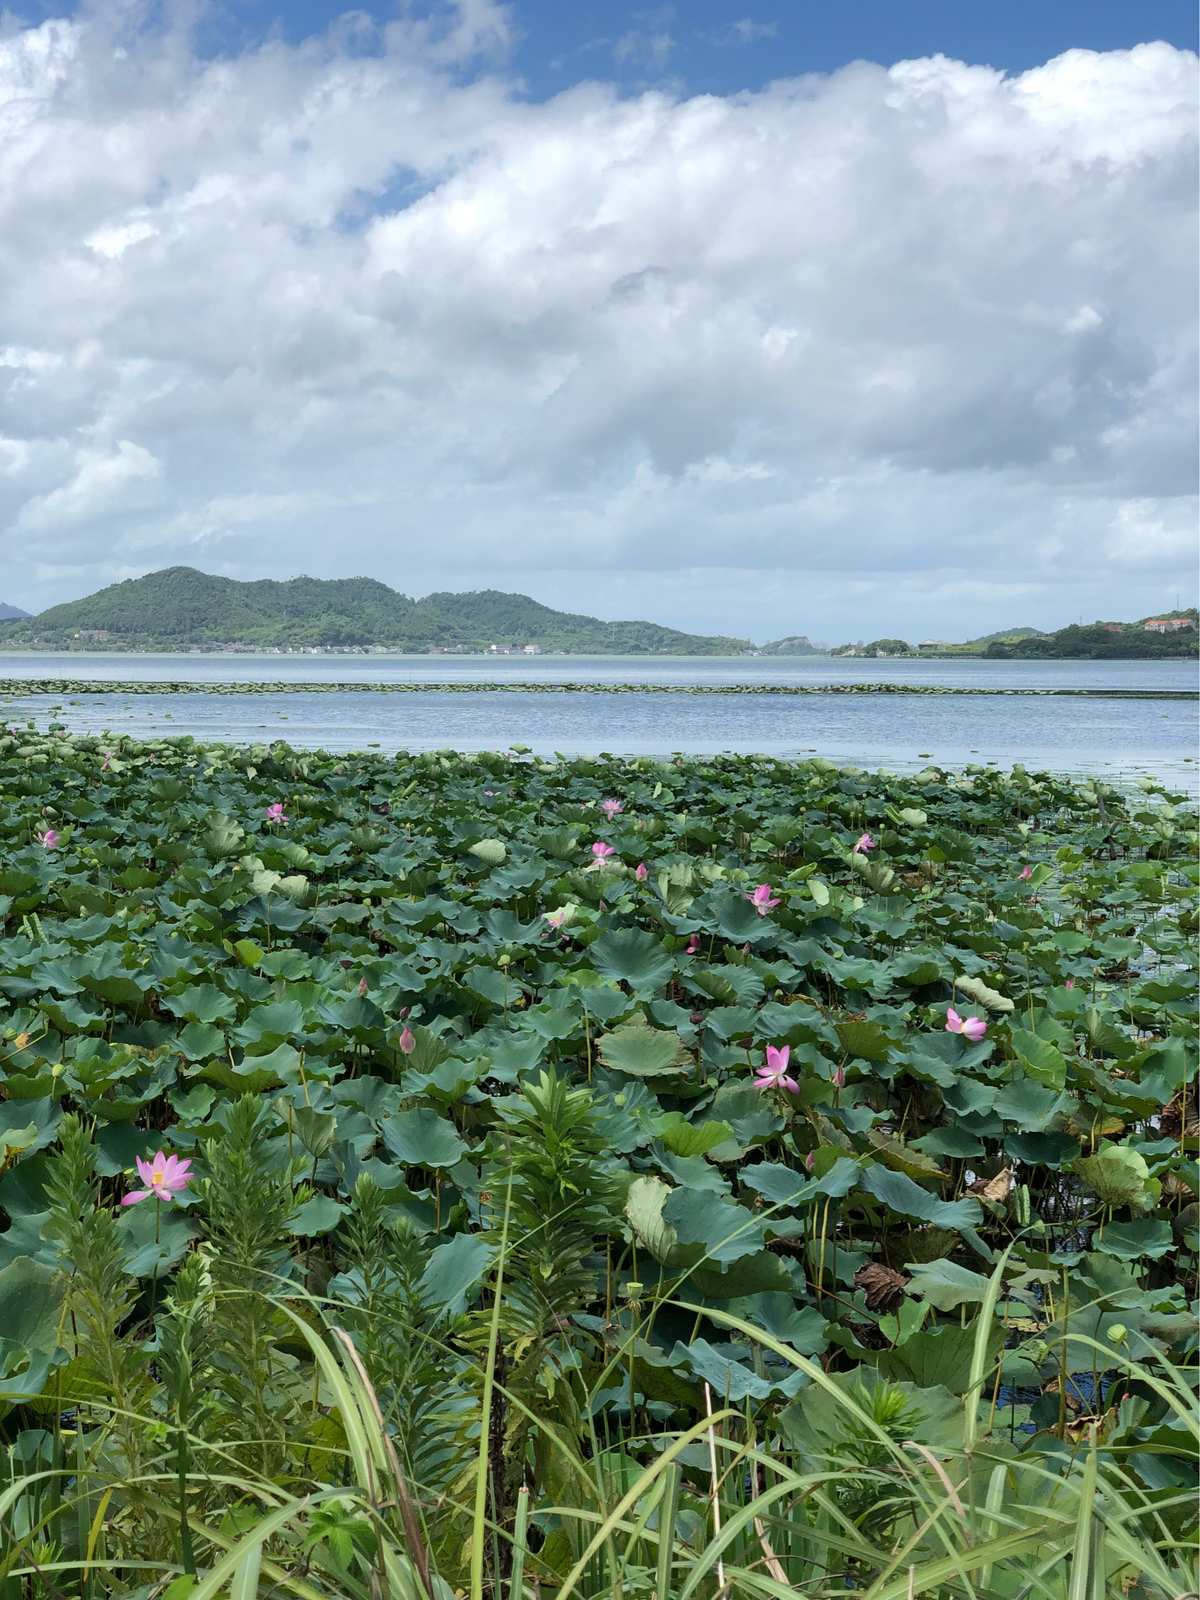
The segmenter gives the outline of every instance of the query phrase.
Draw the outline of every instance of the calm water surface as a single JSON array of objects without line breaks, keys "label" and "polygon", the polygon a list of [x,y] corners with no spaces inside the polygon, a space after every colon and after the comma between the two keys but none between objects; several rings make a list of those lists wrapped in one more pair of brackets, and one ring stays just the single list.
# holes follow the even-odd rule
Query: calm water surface
[{"label": "calm water surface", "polygon": [[[1087,699],[859,696],[715,695],[697,697],[603,693],[562,695],[513,691],[441,694],[434,690],[393,696],[350,693],[173,696],[152,694],[14,698],[2,704],[5,721],[61,722],[74,730],[150,737],[186,733],[199,739],[257,743],[279,737],[299,746],[344,750],[495,749],[519,742],[542,754],[756,752],[782,756],[816,753],[841,762],[901,769],[933,760],[946,765],[1023,762],[1032,769],[1099,773],[1120,781],[1150,774],[1192,794],[1197,789],[1197,703]],[[0,676],[96,678],[203,681],[496,681],[503,678],[548,681],[723,683],[747,682],[810,683],[896,679],[961,686],[1092,687],[1193,689],[1197,673],[1191,663],[1041,663],[828,661],[825,657],[776,660],[519,659],[214,657],[0,656]]]},{"label": "calm water surface", "polygon": [[1197,689],[1197,664],[1189,661],[1062,662],[997,662],[978,660],[873,660],[820,657],[743,658],[739,657],[652,658],[638,657],[479,657],[399,656],[157,655],[12,653],[0,651],[0,678],[56,678],[215,682],[297,681],[308,682],[492,682],[508,680],[551,682],[820,685],[853,682],[903,682],[961,687],[1051,687]]}]

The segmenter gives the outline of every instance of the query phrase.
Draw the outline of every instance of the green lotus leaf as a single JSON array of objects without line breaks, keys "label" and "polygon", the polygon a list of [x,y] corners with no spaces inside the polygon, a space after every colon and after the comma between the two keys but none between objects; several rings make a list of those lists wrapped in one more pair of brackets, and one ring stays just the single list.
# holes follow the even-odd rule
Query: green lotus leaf
[{"label": "green lotus leaf", "polygon": [[385,1144],[392,1155],[403,1164],[438,1169],[453,1167],[467,1152],[468,1146],[455,1130],[453,1123],[429,1108],[422,1107],[397,1113],[386,1118],[380,1126]]},{"label": "green lotus leaf", "polygon": [[496,1246],[476,1235],[462,1233],[438,1245],[431,1251],[419,1283],[419,1292],[422,1300],[431,1309],[453,1318],[461,1315],[468,1305],[477,1299],[496,1254]]},{"label": "green lotus leaf", "polygon": [[736,1360],[718,1350],[702,1337],[686,1345],[678,1341],[669,1356],[673,1364],[685,1365],[710,1387],[714,1402],[736,1405],[749,1399],[760,1400],[778,1396],[791,1397],[807,1380],[804,1374],[791,1368],[782,1368],[776,1378],[766,1378],[753,1371],[749,1350],[745,1361]]},{"label": "green lotus leaf", "polygon": [[624,928],[601,935],[588,949],[587,956],[590,964],[601,977],[628,984],[637,994],[650,994],[661,988],[674,972],[674,961],[654,936],[644,930]]},{"label": "green lotus leaf", "polygon": [[650,1077],[672,1075],[687,1071],[692,1061],[677,1034],[650,1026],[643,1020],[634,1020],[603,1036],[599,1044],[599,1054],[606,1066],[625,1074],[636,1077]]},{"label": "green lotus leaf", "polygon": [[681,1112],[676,1111],[664,1115],[656,1125],[656,1135],[672,1153],[683,1157],[705,1155],[732,1137],[732,1129],[729,1124],[717,1121],[692,1122]]},{"label": "green lotus leaf", "polygon": [[663,1208],[672,1191],[670,1186],[657,1177],[642,1175],[633,1179],[626,1196],[624,1213],[635,1240],[659,1261],[666,1261],[676,1242],[676,1230],[663,1220]]},{"label": "green lotus leaf", "polygon": [[296,1209],[288,1223],[288,1233],[298,1237],[313,1237],[328,1233],[335,1229],[348,1209],[345,1205],[323,1194],[312,1197]]},{"label": "green lotus leaf", "polygon": [[1106,1223],[1092,1238],[1092,1248],[1121,1260],[1158,1259],[1169,1253],[1174,1247],[1173,1229],[1169,1221],[1154,1219],[1140,1219],[1135,1221]]},{"label": "green lotus leaf", "polygon": [[676,1188],[665,1200],[662,1210],[663,1222],[674,1229],[679,1245],[698,1247],[703,1258],[716,1263],[728,1263],[761,1250],[764,1244],[763,1223],[750,1211],[728,1198]]},{"label": "green lotus leaf", "polygon": [[860,1178],[860,1186],[895,1213],[949,1228],[977,1228],[983,1220],[982,1208],[977,1200],[970,1198],[953,1201],[944,1201],[933,1195],[901,1171],[893,1171],[878,1164],[865,1168]]},{"label": "green lotus leaf", "polygon": [[196,1225],[187,1214],[174,1206],[151,1198],[124,1210],[118,1219],[117,1228],[121,1243],[124,1270],[133,1277],[165,1276],[181,1259],[189,1243],[199,1233]]},{"label": "green lotus leaf", "polygon": [[1014,1011],[1014,1002],[989,986],[978,977],[958,975],[953,980],[955,988],[989,1010],[1000,1013],[1008,1013]]},{"label": "green lotus leaf", "polygon": [[507,847],[502,841],[495,839],[481,839],[469,846],[467,853],[488,865],[494,867],[501,865],[507,858]]},{"label": "green lotus leaf", "polygon": [[1126,1146],[1102,1141],[1096,1153],[1073,1161],[1072,1169],[1089,1189],[1108,1206],[1128,1206],[1135,1210],[1148,1210],[1156,1203],[1161,1192],[1161,1183],[1151,1176],[1146,1160],[1140,1153]]},{"label": "green lotus leaf", "polygon": [[953,1312],[963,1305],[982,1303],[989,1289],[989,1278],[943,1258],[931,1261],[908,1264],[906,1268],[910,1275],[907,1292],[925,1300],[938,1311]]},{"label": "green lotus leaf", "polygon": [[866,1021],[851,1020],[838,1022],[834,1025],[844,1053],[849,1057],[877,1063],[886,1061],[895,1042],[884,1027],[877,1023]]},{"label": "green lotus leaf", "polygon": [[1024,1130],[1039,1132],[1047,1128],[1067,1102],[1066,1097],[1039,1082],[1026,1079],[1018,1079],[999,1090],[994,1102],[995,1110],[1005,1119],[1016,1123]]}]

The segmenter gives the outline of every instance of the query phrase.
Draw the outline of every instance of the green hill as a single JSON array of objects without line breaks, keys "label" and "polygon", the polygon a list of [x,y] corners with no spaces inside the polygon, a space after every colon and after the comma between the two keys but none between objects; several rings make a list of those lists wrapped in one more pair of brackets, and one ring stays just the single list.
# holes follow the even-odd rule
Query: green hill
[{"label": "green hill", "polygon": [[533,645],[544,651],[617,654],[740,654],[752,648],[745,640],[687,634],[644,621],[612,622],[556,611],[522,595],[490,590],[459,594],[441,592],[416,601],[371,578],[240,581],[211,575],[186,567],[173,567],[113,585],[83,599],[56,606],[5,633],[6,643],[35,643],[44,647],[169,650],[229,645],[266,648],[386,646],[400,650],[511,650]]},{"label": "green hill", "polygon": [[987,645],[983,653],[990,659],[1140,659],[1195,657],[1200,647],[1200,635],[1197,630],[1197,613],[1194,609],[1169,612],[1165,615],[1189,618],[1192,627],[1160,634],[1146,627],[1149,617],[1130,623],[1099,621],[1089,624],[1074,624],[1052,633],[1014,639],[1000,636]]},{"label": "green hill", "polygon": [[793,635],[763,645],[759,653],[763,655],[794,656],[819,655],[828,654],[827,649],[813,644],[805,635]]},{"label": "green hill", "polygon": [[1028,627],[1006,628],[967,642],[971,648],[983,648],[995,642],[1019,642],[1026,639],[1048,637],[1043,630]]}]

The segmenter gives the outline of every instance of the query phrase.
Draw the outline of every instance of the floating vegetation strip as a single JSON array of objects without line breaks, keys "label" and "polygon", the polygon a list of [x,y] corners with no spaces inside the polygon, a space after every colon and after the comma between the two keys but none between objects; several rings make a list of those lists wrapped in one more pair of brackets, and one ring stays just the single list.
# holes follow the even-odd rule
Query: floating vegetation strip
[{"label": "floating vegetation strip", "polygon": [[766,757],[525,759],[512,754],[359,756],[0,730],[0,1595],[42,1600],[187,1593],[257,1595],[595,1600],[803,1594],[1171,1597],[1196,1592],[1193,1398],[1177,1371],[1195,1350],[1197,1261],[1196,816],[1187,804],[1024,771],[874,775]]},{"label": "floating vegetation strip", "polygon": [[1011,687],[955,686],[885,682],[808,684],[736,683],[697,684],[510,681],[379,681],[309,682],[297,681],[87,680],[45,678],[37,679],[0,679],[0,696],[23,697],[34,695],[250,695],[355,693],[368,694],[435,693],[473,694],[496,693],[550,694],[777,695],[900,695],[1060,697],[1190,701],[1200,699],[1200,691],[1132,688]]}]

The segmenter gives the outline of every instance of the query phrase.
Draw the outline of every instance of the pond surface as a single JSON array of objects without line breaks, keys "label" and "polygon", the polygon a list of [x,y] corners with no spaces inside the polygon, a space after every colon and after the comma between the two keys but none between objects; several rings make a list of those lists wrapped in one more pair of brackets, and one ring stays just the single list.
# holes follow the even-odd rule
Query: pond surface
[{"label": "pond surface", "polygon": [[[757,752],[774,755],[816,754],[865,767],[906,768],[933,760],[946,765],[1022,762],[1031,769],[1100,773],[1120,781],[1152,774],[1190,793],[1196,786],[1196,702],[1074,698],[814,694],[801,697],[783,694],[677,696],[649,693],[430,692],[394,695],[351,692],[235,694],[91,694],[73,698],[38,695],[7,700],[1,714],[10,724],[30,719],[43,729],[53,720],[81,732],[110,732],[143,737],[188,734],[205,741],[261,742],[280,737],[295,745],[343,751],[451,748],[467,751],[527,745],[540,754]],[[173,675],[185,676],[176,657]]]},{"label": "pond surface", "polygon": [[1195,661],[1092,661],[876,660],[821,657],[693,657],[689,658],[526,656],[456,657],[422,655],[318,656],[262,654],[178,654],[132,655],[113,653],[0,653],[0,678],[63,678],[112,680],[221,682],[296,681],[308,682],[479,681],[712,684],[767,683],[812,685],[858,682],[892,682],[972,688],[1096,688],[1197,690],[1198,670]]}]

